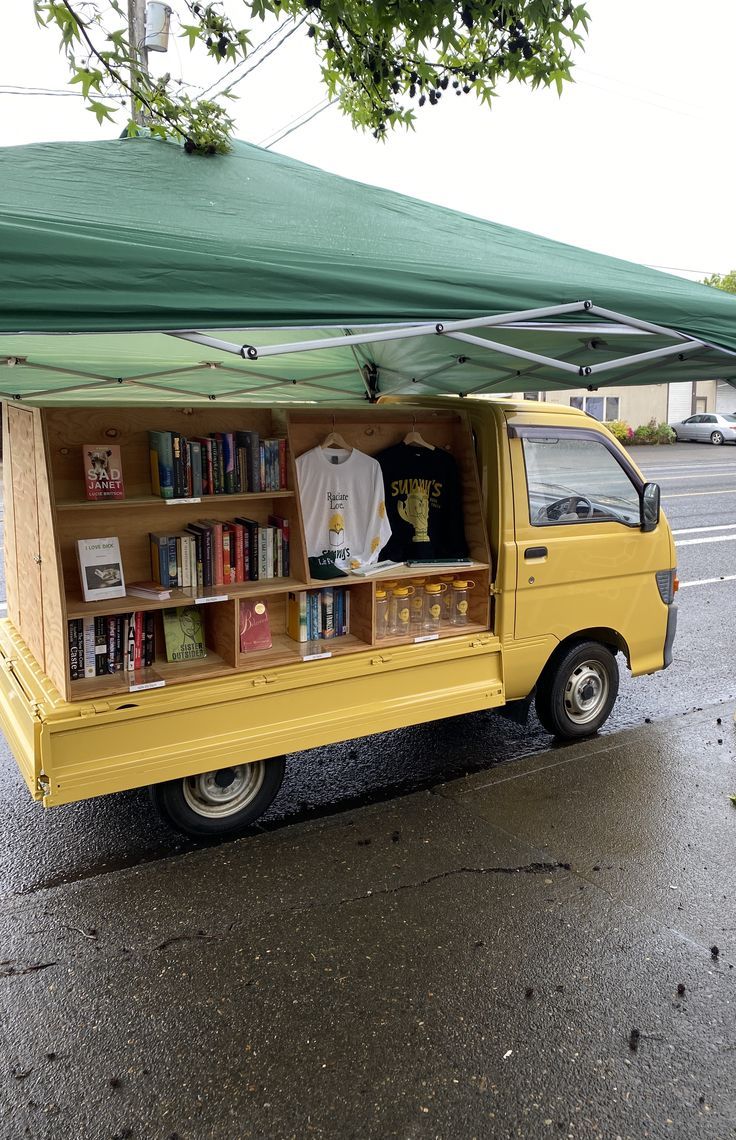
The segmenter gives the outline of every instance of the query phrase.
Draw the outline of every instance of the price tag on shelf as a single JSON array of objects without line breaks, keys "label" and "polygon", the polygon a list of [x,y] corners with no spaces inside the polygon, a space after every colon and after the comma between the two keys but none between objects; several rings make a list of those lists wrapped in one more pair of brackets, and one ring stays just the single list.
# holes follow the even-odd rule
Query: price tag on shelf
[{"label": "price tag on shelf", "polygon": [[302,658],[303,661],[310,661],[328,658],[332,658],[332,652],[328,651],[329,652],[322,652],[304,655]]},{"label": "price tag on shelf", "polygon": [[426,642],[435,640],[439,638],[439,633],[432,633],[430,634],[418,636],[413,639],[414,643]]},{"label": "price tag on shelf", "polygon": [[166,683],[164,679],[157,680],[132,684],[129,687],[129,692],[135,692],[143,690],[159,688],[164,687]]},{"label": "price tag on shelf", "polygon": [[162,500],[168,505],[193,504],[198,504],[202,501],[201,497],[184,497],[180,498],[166,499]]},{"label": "price tag on shelf", "polygon": [[228,601],[229,599],[228,595],[218,595],[214,596],[206,596],[194,598],[194,603],[197,605]]}]

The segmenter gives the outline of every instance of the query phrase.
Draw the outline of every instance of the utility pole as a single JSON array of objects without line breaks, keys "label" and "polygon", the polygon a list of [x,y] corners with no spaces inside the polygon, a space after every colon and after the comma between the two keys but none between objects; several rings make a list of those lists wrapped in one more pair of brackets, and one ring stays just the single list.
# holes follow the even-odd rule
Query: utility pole
[{"label": "utility pole", "polygon": [[[129,37],[133,57],[136,62],[136,66],[131,66],[131,80],[133,87],[137,85],[137,75],[148,76],[148,53],[144,45],[145,37],[145,0],[128,0],[128,19]],[[131,94],[131,112],[133,120],[137,125],[145,125],[145,116],[142,108],[136,107],[135,100]]]}]

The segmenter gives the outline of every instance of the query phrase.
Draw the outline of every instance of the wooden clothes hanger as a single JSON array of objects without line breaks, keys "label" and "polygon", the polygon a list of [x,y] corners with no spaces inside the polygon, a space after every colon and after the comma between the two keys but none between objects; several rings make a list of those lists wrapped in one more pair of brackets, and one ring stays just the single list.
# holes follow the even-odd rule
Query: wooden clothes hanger
[{"label": "wooden clothes hanger", "polygon": [[345,440],[335,429],[335,418],[333,415],[332,420],[332,429],[321,443],[321,448],[338,448],[352,452],[353,448]]},{"label": "wooden clothes hanger", "polygon": [[412,416],[412,429],[404,436],[403,443],[410,445],[412,444],[426,448],[429,450],[434,450],[435,446],[426,441],[416,429],[416,417]]}]

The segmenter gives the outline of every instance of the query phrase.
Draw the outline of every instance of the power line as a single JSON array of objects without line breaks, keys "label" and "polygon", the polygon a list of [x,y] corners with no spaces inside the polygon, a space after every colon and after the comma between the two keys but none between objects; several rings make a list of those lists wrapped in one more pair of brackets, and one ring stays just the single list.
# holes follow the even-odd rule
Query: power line
[{"label": "power line", "polygon": [[[286,31],[271,49],[261,56],[226,87],[221,92],[215,92],[215,96],[227,94],[238,84],[250,75],[290,38],[307,19],[305,14],[302,19]],[[210,92],[226,76],[221,78],[204,92],[202,97]],[[263,47],[272,38],[273,34],[258,47]]]},{"label": "power line", "polygon": [[721,276],[726,275],[721,271],[707,270],[657,265],[647,263],[649,268],[666,271],[695,274],[701,274],[704,276]]},{"label": "power line", "polygon": [[31,87],[24,87],[12,85],[4,86],[0,86],[0,94],[15,96],[39,96],[62,97],[69,97],[82,98],[82,92],[69,91],[58,89],[51,89]]},{"label": "power line", "polygon": [[223,76],[219,76],[209,87],[202,91],[201,97],[204,97],[226,78],[231,75],[265,47],[270,43],[273,38],[285,30],[289,23],[293,21],[293,17],[288,17],[284,24],[281,24],[260,43],[253,48],[246,59],[240,60],[227,72]]},{"label": "power line", "polygon": [[332,99],[319,105],[299,121],[292,121],[293,125],[287,124],[287,127],[282,129],[269,142],[262,144],[265,149],[269,149],[295,131],[306,125],[320,114],[338,101],[337,97]]},{"label": "power line", "polygon": [[271,132],[255,145],[265,147],[274,137],[298,122],[305,116],[318,108],[322,108],[326,105],[327,101],[325,96],[311,107],[295,116],[280,127]]}]

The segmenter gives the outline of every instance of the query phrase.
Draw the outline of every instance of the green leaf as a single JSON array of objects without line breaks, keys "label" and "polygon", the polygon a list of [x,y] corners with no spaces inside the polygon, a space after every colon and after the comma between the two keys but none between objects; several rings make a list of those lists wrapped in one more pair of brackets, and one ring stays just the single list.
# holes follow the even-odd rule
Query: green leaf
[{"label": "green leaf", "polygon": [[71,84],[79,83],[82,88],[82,96],[87,99],[92,89],[99,91],[103,80],[103,73],[97,70],[79,69],[76,74],[72,77]]},{"label": "green leaf", "polygon": [[95,100],[91,100],[88,109],[94,113],[100,126],[106,120],[113,121],[113,113],[115,108],[109,107]]},{"label": "green leaf", "polygon": [[193,50],[201,34],[201,25],[181,25],[181,38],[188,38],[188,45],[191,51]]}]

